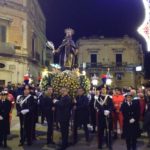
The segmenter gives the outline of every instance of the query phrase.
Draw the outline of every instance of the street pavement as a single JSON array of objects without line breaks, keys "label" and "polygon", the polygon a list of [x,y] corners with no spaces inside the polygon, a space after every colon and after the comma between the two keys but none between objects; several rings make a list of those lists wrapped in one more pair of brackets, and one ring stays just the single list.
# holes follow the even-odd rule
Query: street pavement
[{"label": "street pavement", "polygon": [[[46,124],[42,125],[41,124],[37,124],[36,128],[37,134],[37,140],[33,142],[33,145],[29,147],[30,146],[25,145],[24,147],[18,147],[19,141],[19,128],[20,128],[19,124],[18,117],[15,116],[15,113],[13,113],[13,118],[11,126],[11,134],[8,139],[8,148],[5,150],[9,149],[7,150],[54,150],[58,147],[56,146],[51,145],[47,146],[46,143],[46,130],[47,128]],[[98,150],[97,147],[97,138],[96,134],[91,134],[90,138],[90,142],[88,143],[85,142],[84,133],[81,129],[79,132],[78,143],[75,145],[71,146],[66,150]],[[113,146],[113,150],[126,150],[126,148],[124,140],[119,139],[119,140],[114,141]],[[148,150],[150,149],[146,147],[147,143],[147,141],[146,137],[143,137],[138,140],[138,149],[136,150]],[[60,132],[56,131],[54,133],[54,140],[57,144],[60,143],[61,139]],[[70,142],[72,136],[70,134]],[[104,150],[107,150],[107,148],[104,148]],[[1,147],[0,149],[2,149]]]}]

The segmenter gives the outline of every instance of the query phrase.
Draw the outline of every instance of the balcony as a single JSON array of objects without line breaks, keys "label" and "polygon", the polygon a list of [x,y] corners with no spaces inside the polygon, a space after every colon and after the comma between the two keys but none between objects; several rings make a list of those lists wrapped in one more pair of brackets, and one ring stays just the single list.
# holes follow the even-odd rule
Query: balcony
[{"label": "balcony", "polygon": [[86,63],[86,68],[98,68],[102,67],[102,64],[100,63]]},{"label": "balcony", "polygon": [[[131,72],[135,71],[135,69],[136,65],[130,65],[126,63],[122,63],[122,65],[120,66],[116,66],[118,65],[111,63],[113,64],[109,64],[105,65],[107,64],[97,63],[98,64],[94,63],[95,64],[90,63],[86,63],[86,70],[90,72],[96,72],[101,70],[102,71],[107,72],[108,68],[110,68],[110,71],[117,72]],[[81,63],[80,67],[82,70],[82,66],[83,66]]]},{"label": "balcony", "polygon": [[10,56],[15,55],[15,48],[13,44],[9,43],[0,43],[0,55],[3,56]]}]

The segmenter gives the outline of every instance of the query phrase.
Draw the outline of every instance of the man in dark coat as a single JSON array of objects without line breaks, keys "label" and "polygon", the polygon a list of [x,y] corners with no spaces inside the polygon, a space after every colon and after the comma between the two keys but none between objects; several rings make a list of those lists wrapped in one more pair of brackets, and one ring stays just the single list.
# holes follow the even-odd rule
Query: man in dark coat
[{"label": "man in dark coat", "polygon": [[131,93],[127,93],[126,97],[126,101],[122,103],[121,110],[123,114],[124,122],[123,120],[124,130],[124,135],[126,140],[127,150],[136,150],[137,136],[138,138],[139,132],[139,126],[140,110],[140,106],[138,102],[139,101],[133,100],[132,94],[131,96]]},{"label": "man in dark coat", "polygon": [[54,114],[55,106],[54,108],[53,97],[53,91],[52,87],[48,87],[47,90],[44,95],[43,100],[43,105],[44,115],[46,118],[48,126],[47,135],[47,144],[54,144],[53,139],[53,128]]},{"label": "man in dark coat", "polygon": [[58,118],[58,120],[60,124],[62,139],[62,145],[60,149],[58,150],[64,150],[68,147],[68,143],[69,129],[69,123],[71,115],[71,111],[72,105],[71,97],[68,95],[68,91],[69,92],[67,88],[63,87],[61,90],[61,94],[62,92],[60,100],[54,100],[54,102],[57,108]]},{"label": "man in dark coat", "polygon": [[146,110],[144,120],[144,127],[146,130],[148,135],[149,141],[147,147],[150,147],[150,87],[147,91],[146,104]]},{"label": "man in dark coat", "polygon": [[94,107],[94,103],[95,99],[94,96],[95,98],[95,93],[93,89],[88,97],[90,102],[89,101],[90,113],[90,122],[93,128],[92,133],[95,133],[96,127],[96,111]]},{"label": "man in dark coat", "polygon": [[107,90],[105,86],[102,86],[101,89],[101,93],[100,95],[96,95],[95,98],[94,106],[98,113],[97,118],[98,134],[98,148],[101,149],[102,149],[104,138],[104,132],[106,132],[106,143],[109,149],[110,150],[112,150],[112,134],[111,136],[113,126],[112,117],[112,113],[114,109],[114,108],[111,96],[109,95],[107,95]]},{"label": "man in dark coat", "polygon": [[11,110],[11,102],[7,99],[8,93],[6,91],[2,91],[4,92],[0,93],[0,147],[2,146],[7,147],[7,136],[10,132],[10,125],[9,118],[9,114]]},{"label": "man in dark coat", "polygon": [[88,125],[89,121],[89,101],[86,95],[85,96],[85,91],[82,87],[78,89],[78,93],[77,93],[78,95],[75,100],[74,103],[74,145],[77,141],[77,130],[79,126],[83,125],[85,133],[85,137],[87,142],[89,141],[89,133],[87,125]]},{"label": "man in dark coat", "polygon": [[45,118],[44,113],[44,109],[43,104],[44,106],[43,101],[43,93],[44,92],[40,91],[38,93],[37,91],[38,103],[38,114],[40,117],[40,123],[43,124],[44,124],[44,120]]},{"label": "man in dark coat", "polygon": [[17,97],[17,102],[16,100],[17,106],[16,104],[17,109],[18,117],[19,115],[20,125],[20,142],[19,146],[23,146],[25,141],[26,139],[27,141],[27,143],[29,147],[32,143],[33,128],[34,118],[33,119],[34,115],[34,109],[35,105],[33,96],[30,94],[31,86],[30,88],[27,84],[24,88],[24,94]]},{"label": "man in dark coat", "polygon": [[38,121],[38,98],[35,92],[35,87],[32,87],[30,93],[32,96],[34,100],[33,114],[33,125],[32,138],[34,140],[36,140],[36,124]]}]

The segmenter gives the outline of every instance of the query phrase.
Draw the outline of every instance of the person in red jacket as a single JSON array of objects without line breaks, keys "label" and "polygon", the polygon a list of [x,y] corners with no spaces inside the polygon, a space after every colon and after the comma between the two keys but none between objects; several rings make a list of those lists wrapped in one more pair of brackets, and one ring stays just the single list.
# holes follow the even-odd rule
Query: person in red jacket
[{"label": "person in red jacket", "polygon": [[114,106],[115,109],[113,114],[113,118],[114,132],[114,137],[116,140],[117,136],[117,125],[119,121],[120,133],[122,133],[123,125],[123,116],[121,111],[120,110],[122,104],[124,100],[124,97],[121,93],[121,89],[119,88],[115,88],[115,93],[113,95],[113,99],[112,97]]}]

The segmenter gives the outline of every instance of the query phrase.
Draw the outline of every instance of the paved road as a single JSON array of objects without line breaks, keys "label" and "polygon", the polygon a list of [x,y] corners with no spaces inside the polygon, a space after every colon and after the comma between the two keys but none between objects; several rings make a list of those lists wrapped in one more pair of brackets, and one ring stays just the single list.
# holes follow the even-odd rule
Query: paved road
[{"label": "paved road", "polygon": [[[34,141],[33,145],[30,147],[29,147],[25,145],[24,147],[18,147],[19,139],[19,125],[18,118],[13,115],[13,118],[11,130],[11,135],[9,136],[8,147],[9,145],[8,150],[54,150],[57,148],[53,146],[48,146],[44,143],[46,143],[46,125],[43,125],[37,124],[37,129],[36,127],[37,133],[37,141]],[[95,134],[91,134],[91,138],[90,143],[86,143],[85,140],[83,131],[79,131],[80,135],[79,137],[79,141],[75,146],[71,146],[67,149],[70,150],[97,150],[97,141],[96,136]],[[118,140],[113,143],[113,149],[116,150],[126,150],[125,144],[124,140]],[[138,142],[138,150],[149,150],[146,146],[147,141],[146,138],[140,138]],[[54,137],[54,141],[57,143],[59,143],[60,139],[60,133],[56,131],[55,130]],[[106,148],[103,149],[106,150]]]}]

